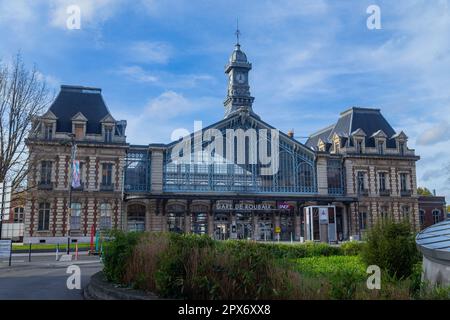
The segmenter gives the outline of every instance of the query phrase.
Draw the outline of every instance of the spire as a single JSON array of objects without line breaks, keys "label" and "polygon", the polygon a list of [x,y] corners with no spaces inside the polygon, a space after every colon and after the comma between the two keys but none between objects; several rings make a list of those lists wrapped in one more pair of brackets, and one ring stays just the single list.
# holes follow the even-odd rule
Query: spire
[{"label": "spire", "polygon": [[240,30],[239,29],[239,22],[237,17],[236,23],[237,21],[236,26],[236,30],[235,34],[237,39],[236,46],[239,46],[240,45],[239,41],[239,37],[241,34]]},{"label": "spire", "polygon": [[247,57],[240,47],[239,38],[241,34],[239,28],[238,20],[237,20],[235,36],[236,34],[236,42],[235,47],[229,59],[228,63],[225,67],[225,72],[229,78],[228,85],[227,95],[224,102],[225,112],[225,118],[239,111],[245,111],[254,114],[252,110],[252,104],[254,100],[250,93],[249,78],[248,78],[252,65],[248,62]]}]

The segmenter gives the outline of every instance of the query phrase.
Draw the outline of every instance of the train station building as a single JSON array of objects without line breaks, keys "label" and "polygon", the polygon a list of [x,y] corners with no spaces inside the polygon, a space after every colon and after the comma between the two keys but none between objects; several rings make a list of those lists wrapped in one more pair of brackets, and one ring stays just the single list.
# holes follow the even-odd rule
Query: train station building
[{"label": "train station building", "polygon": [[[150,142],[146,145],[135,145],[126,139],[126,120],[115,120],[103,99],[101,89],[64,85],[48,111],[34,121],[32,132],[27,140],[32,168],[28,178],[29,190],[27,194],[24,241],[41,242],[65,241],[68,236],[77,241],[88,241],[91,229],[102,230],[117,228],[132,231],[165,231],[207,234],[216,239],[238,239],[295,241],[306,240],[337,241],[360,238],[368,228],[382,219],[408,220],[417,231],[420,227],[415,163],[420,159],[408,145],[408,136],[402,131],[396,132],[378,109],[351,107],[330,120],[330,125],[311,134],[305,143],[296,140],[292,132],[284,133],[270,125],[270,119],[263,119],[259,116],[250,91],[249,74],[253,66],[237,43],[224,70],[229,80],[222,117],[218,112],[218,121],[169,144]],[[73,187],[73,160],[77,161],[78,183]]]}]

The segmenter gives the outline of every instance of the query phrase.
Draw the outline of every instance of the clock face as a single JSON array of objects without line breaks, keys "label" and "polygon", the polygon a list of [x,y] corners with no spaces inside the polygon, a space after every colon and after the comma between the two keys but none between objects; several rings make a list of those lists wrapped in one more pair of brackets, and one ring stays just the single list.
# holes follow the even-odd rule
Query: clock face
[{"label": "clock face", "polygon": [[240,72],[239,71],[236,75],[236,81],[241,84],[245,83],[246,77],[244,73]]}]

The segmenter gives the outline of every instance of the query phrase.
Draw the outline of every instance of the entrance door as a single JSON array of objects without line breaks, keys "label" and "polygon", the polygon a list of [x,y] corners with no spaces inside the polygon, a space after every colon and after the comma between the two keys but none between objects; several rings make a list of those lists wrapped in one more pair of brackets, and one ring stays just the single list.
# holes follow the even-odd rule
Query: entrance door
[{"label": "entrance door", "polygon": [[240,239],[252,239],[253,233],[253,228],[252,223],[251,214],[247,213],[238,213],[236,214],[237,234],[237,238]]},{"label": "entrance door", "polygon": [[259,217],[259,240],[264,241],[272,241],[273,239],[273,226],[272,217],[267,215],[266,215]]},{"label": "entrance door", "polygon": [[343,225],[342,207],[336,207],[336,225],[337,237],[338,241],[343,241],[344,238]]},{"label": "entrance door", "polygon": [[214,215],[214,239],[217,240],[225,240],[229,239],[230,229],[229,225],[230,225],[228,214],[220,213]]},{"label": "entrance door", "polygon": [[293,240],[294,238],[294,228],[293,215],[288,213],[286,214],[281,214],[280,221],[281,232],[280,236],[280,240],[283,241],[290,241],[292,237]]}]

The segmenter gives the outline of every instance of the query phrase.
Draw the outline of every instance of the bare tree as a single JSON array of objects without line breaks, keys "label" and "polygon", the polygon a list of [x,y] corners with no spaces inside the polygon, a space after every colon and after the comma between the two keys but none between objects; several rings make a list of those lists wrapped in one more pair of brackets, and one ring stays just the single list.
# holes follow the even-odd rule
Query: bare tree
[{"label": "bare tree", "polygon": [[[12,191],[14,190],[24,182],[28,172],[28,154],[25,140],[32,129],[32,120],[41,114],[46,108],[50,101],[50,96],[45,82],[40,74],[34,66],[31,70],[27,69],[21,58],[20,54],[17,54],[10,65],[4,63],[0,63],[0,183],[4,190],[6,185],[10,185]],[[0,217],[3,218],[5,192],[2,193]],[[1,219],[0,220],[0,233],[1,231]]]}]

